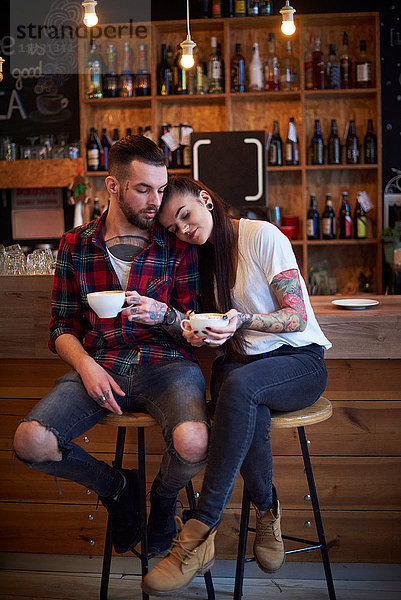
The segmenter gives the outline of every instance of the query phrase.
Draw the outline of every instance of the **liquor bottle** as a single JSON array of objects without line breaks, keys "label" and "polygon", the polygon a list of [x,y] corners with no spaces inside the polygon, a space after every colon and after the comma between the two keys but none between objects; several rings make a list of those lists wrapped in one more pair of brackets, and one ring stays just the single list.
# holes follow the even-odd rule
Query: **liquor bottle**
[{"label": "liquor bottle", "polygon": [[316,118],[315,123],[314,132],[311,141],[311,165],[324,165],[324,143],[323,138],[321,132],[320,120]]},{"label": "liquor bottle", "polygon": [[247,15],[250,16],[259,16],[260,12],[259,13],[260,4],[259,0],[247,0]]},{"label": "liquor bottle", "polygon": [[98,50],[98,46],[95,40],[90,40],[90,49],[86,66],[86,95],[87,99],[94,99],[103,98],[102,77],[103,77],[102,68],[103,60]]},{"label": "liquor bottle", "polygon": [[137,135],[142,136],[143,136],[144,132],[143,126],[138,126],[137,131]]},{"label": "liquor bottle", "polygon": [[316,196],[313,192],[310,196],[310,205],[307,214],[306,224],[307,240],[315,240],[320,239],[320,230],[319,215],[316,204]]},{"label": "liquor bottle", "polygon": [[259,46],[257,42],[254,42],[252,49],[252,58],[248,70],[249,87],[249,91],[261,91],[263,87],[263,66],[260,58],[259,51]]},{"label": "liquor bottle", "polygon": [[211,52],[209,56],[208,65],[209,93],[214,94],[218,94],[223,93],[223,82],[222,67],[222,63],[221,59],[217,50],[217,41],[215,36],[211,36]]},{"label": "liquor bottle", "polygon": [[126,137],[128,137],[132,136],[132,129],[130,128],[126,128]]},{"label": "liquor bottle", "polygon": [[148,66],[147,55],[147,46],[141,42],[138,47],[139,52],[138,61],[138,68],[135,79],[135,95],[140,97],[147,96],[151,96],[151,78]]},{"label": "liquor bottle", "polygon": [[120,137],[118,128],[114,128],[113,130],[112,145],[120,140]]},{"label": "liquor bottle", "polygon": [[162,43],[161,48],[161,58],[160,62],[157,67],[157,93],[163,96],[172,94],[172,70],[170,65],[167,59],[167,48],[166,43]]},{"label": "liquor bottle", "polygon": [[359,199],[357,196],[356,204],[354,212],[353,220],[354,228],[354,239],[365,239],[367,234],[367,224],[366,215],[364,210],[360,203]]},{"label": "liquor bottle", "polygon": [[224,0],[223,7],[223,13],[224,17],[229,18],[235,17],[234,16],[235,12],[234,7],[234,0]]},{"label": "liquor bottle", "polygon": [[351,213],[348,201],[348,192],[343,192],[342,196],[342,200],[339,217],[339,239],[352,239],[352,222]]},{"label": "liquor bottle", "polygon": [[96,197],[94,200],[92,212],[91,216],[91,220],[94,220],[101,216],[101,212],[99,204],[99,199]]},{"label": "liquor bottle", "polygon": [[368,58],[366,52],[366,40],[360,40],[359,54],[355,63],[355,86],[358,88],[367,88],[372,86],[372,63]]},{"label": "liquor bottle", "polygon": [[172,154],[170,166],[172,168],[182,168],[182,151],[180,145],[180,132],[181,128],[179,124],[176,124],[170,127],[169,126],[169,131],[175,142],[176,149],[172,151]]},{"label": "liquor bottle", "polygon": [[87,171],[98,171],[100,162],[100,149],[97,143],[95,136],[95,130],[92,126],[90,129],[90,135],[86,147]]},{"label": "liquor bottle", "polygon": [[205,94],[205,89],[204,64],[201,58],[199,48],[197,45],[194,49],[194,57],[195,63],[193,68],[189,70],[188,75],[189,79],[188,86],[192,88],[188,93],[199,94]]},{"label": "liquor bottle", "polygon": [[342,54],[340,60],[340,67],[341,89],[348,89],[352,87],[352,63],[348,53],[348,35],[344,30],[343,39],[343,49]]},{"label": "liquor bottle", "polygon": [[223,16],[222,13],[222,0],[212,0],[212,17],[215,18],[220,18]]},{"label": "liquor bottle", "polygon": [[330,44],[329,49],[329,58],[327,64],[326,72],[327,76],[327,87],[330,89],[339,89],[341,80],[340,71],[340,63],[336,55],[336,48],[335,44]]},{"label": "liquor bottle", "polygon": [[120,82],[119,97],[131,97],[134,95],[133,80],[133,74],[131,68],[131,50],[128,42],[124,42],[123,47],[123,60],[122,69],[120,77]]},{"label": "liquor bottle", "polygon": [[294,91],[299,90],[299,66],[298,62],[295,58],[292,53],[292,44],[291,40],[287,40],[286,45],[286,53],[285,57],[281,60],[280,78],[281,88],[282,91]]},{"label": "liquor bottle", "polygon": [[332,204],[332,200],[331,193],[326,194],[326,200],[324,212],[323,212],[321,221],[322,225],[322,239],[335,239],[336,235],[336,222],[335,213]]},{"label": "liquor bottle", "polygon": [[268,150],[268,162],[269,166],[283,166],[283,152],[282,141],[279,130],[279,125],[278,120],[274,120],[273,133],[270,142]]},{"label": "liquor bottle", "polygon": [[217,44],[217,52],[219,59],[221,63],[222,84],[222,90],[224,93],[225,89],[225,65],[224,61],[222,57],[222,49],[221,44],[219,41]]},{"label": "liquor bottle", "polygon": [[315,42],[315,46],[314,50],[312,54],[312,71],[313,89],[325,89],[325,69],[324,56],[321,50],[321,42],[319,37],[317,37]]},{"label": "liquor bottle", "polygon": [[200,5],[200,14],[201,18],[210,18],[211,14],[211,0],[201,0]]},{"label": "liquor bottle", "polygon": [[246,0],[235,0],[234,9],[235,13],[235,17],[242,17],[246,16]]},{"label": "liquor bottle", "polygon": [[295,122],[292,116],[289,121],[288,133],[285,145],[285,149],[286,165],[291,166],[295,166],[299,164],[299,156],[298,143],[297,132]]},{"label": "liquor bottle", "polygon": [[268,52],[267,57],[265,61],[264,68],[264,87],[265,91],[280,91],[280,78],[279,63],[278,58],[276,54],[275,47],[275,33],[269,33],[268,44]]},{"label": "liquor bottle", "polygon": [[367,130],[364,137],[364,164],[377,164],[377,139],[373,129],[373,123],[372,119],[368,119],[368,123]]},{"label": "liquor bottle", "polygon": [[331,119],[331,125],[330,134],[328,140],[328,164],[335,165],[341,164],[341,146],[340,139],[338,135],[337,123],[335,119]]},{"label": "liquor bottle", "polygon": [[118,87],[117,64],[117,52],[114,44],[108,44],[107,48],[106,57],[106,73],[104,79],[104,89],[103,91],[104,97],[118,97]]},{"label": "liquor bottle", "polygon": [[231,60],[231,83],[230,88],[231,92],[245,92],[245,60],[241,53],[241,44],[237,43],[235,46],[235,52]]},{"label": "liquor bottle", "polygon": [[259,15],[262,16],[269,16],[272,12],[272,0],[260,0],[259,5]]},{"label": "liquor bottle", "polygon": [[346,140],[346,164],[359,164],[360,160],[360,151],[359,142],[358,138],[356,134],[355,122],[354,120],[350,120],[348,128],[348,134]]},{"label": "liquor bottle", "polygon": [[105,128],[102,129],[102,130],[101,145],[103,150],[102,159],[102,163],[104,163],[100,165],[100,170],[108,171],[108,153],[112,145],[112,141]]},{"label": "liquor bottle", "polygon": [[314,48],[314,38],[313,33],[310,33],[309,43],[306,48],[304,56],[305,85],[305,90],[313,90],[313,72],[312,55]]},{"label": "liquor bottle", "polygon": [[152,130],[150,125],[146,126],[145,125],[145,129],[143,134],[144,136],[145,137],[153,141],[154,138]]},{"label": "liquor bottle", "polygon": [[181,138],[180,142],[183,147],[183,168],[187,168],[191,166],[192,158],[191,135],[193,131],[192,127],[187,123],[183,123],[181,131]]},{"label": "liquor bottle", "polygon": [[169,133],[169,125],[167,124],[162,124],[161,127],[161,133],[159,142],[159,146],[162,148],[166,161],[166,168],[170,168],[172,164],[172,153],[167,144],[162,138],[165,135]]},{"label": "liquor bottle", "polygon": [[176,54],[174,59],[173,70],[173,75],[174,93],[180,95],[187,95],[187,70],[182,68],[181,63],[181,59],[182,53],[180,45],[178,45]]}]

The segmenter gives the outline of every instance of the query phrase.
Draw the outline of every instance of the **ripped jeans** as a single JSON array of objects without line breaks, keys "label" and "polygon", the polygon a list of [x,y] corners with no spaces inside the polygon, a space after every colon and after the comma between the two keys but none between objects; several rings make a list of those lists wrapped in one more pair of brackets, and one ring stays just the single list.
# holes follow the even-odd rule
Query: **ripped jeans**
[{"label": "ripped jeans", "polygon": [[[131,375],[120,375],[109,372],[126,394],[125,396],[114,395],[123,412],[129,410],[148,412],[161,426],[166,448],[155,483],[155,493],[169,497],[173,497],[202,469],[206,461],[191,463],[180,457],[174,449],[173,440],[174,429],[183,422],[193,421],[210,424],[206,406],[204,378],[199,366],[191,361],[177,360],[159,362],[141,366],[133,366]],[[102,420],[111,411],[102,407],[88,395],[80,377],[76,371],[70,371],[56,381],[55,386],[51,392],[41,400],[23,420],[38,422],[56,435],[62,456],[62,461],[29,462],[21,461],[30,467],[54,476],[71,480],[93,490],[100,496],[113,496],[121,485],[121,474],[108,464],[95,458],[78,445],[73,440],[86,432]]]}]

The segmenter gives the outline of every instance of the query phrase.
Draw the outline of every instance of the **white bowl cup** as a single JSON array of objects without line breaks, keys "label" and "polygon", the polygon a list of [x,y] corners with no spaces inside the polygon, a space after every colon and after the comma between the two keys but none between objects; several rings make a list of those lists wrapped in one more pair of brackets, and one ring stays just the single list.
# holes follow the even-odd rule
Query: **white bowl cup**
[{"label": "white bowl cup", "polygon": [[206,334],[202,334],[202,330],[208,327],[225,328],[229,323],[229,319],[224,319],[223,314],[217,313],[198,313],[198,314],[189,315],[189,319],[185,319],[181,321],[181,328],[186,331],[186,325],[188,324],[192,330],[197,330],[200,337],[207,337]]},{"label": "white bowl cup", "polygon": [[87,299],[90,306],[99,317],[100,318],[111,318],[116,317],[123,307],[125,300],[125,292],[116,290],[114,291],[109,291],[95,292],[87,294]]}]

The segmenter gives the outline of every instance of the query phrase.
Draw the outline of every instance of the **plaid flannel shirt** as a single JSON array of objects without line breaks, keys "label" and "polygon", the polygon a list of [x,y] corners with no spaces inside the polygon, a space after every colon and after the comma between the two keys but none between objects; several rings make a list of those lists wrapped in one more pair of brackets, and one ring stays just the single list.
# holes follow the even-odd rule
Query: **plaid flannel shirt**
[{"label": "plaid flannel shirt", "polygon": [[[80,340],[86,350],[98,363],[116,373],[129,374],[132,365],[142,365],[163,360],[186,359],[195,361],[192,349],[185,345],[181,346],[160,326],[152,326],[131,322],[119,313],[116,318],[100,319],[89,306],[86,295],[91,292],[122,289],[117,275],[112,265],[106,249],[103,233],[103,226],[107,212],[98,219],[65,233],[60,242],[52,294],[52,313],[49,348],[55,353],[55,341],[60,335],[71,334]],[[198,282],[199,278],[196,248],[180,241],[156,225],[151,235],[150,245],[133,260],[127,290],[135,290],[140,294],[159,300],[184,312],[197,309]]]}]

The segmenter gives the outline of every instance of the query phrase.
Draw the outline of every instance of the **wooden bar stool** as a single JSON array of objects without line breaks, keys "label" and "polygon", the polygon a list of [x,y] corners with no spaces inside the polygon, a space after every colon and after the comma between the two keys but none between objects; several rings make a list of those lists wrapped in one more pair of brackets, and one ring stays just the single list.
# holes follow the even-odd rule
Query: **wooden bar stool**
[{"label": "wooden bar stool", "polygon": [[[148,413],[125,412],[122,416],[111,413],[101,421],[100,425],[113,426],[118,428],[114,459],[112,464],[116,468],[122,468],[125,440],[127,428],[137,428],[138,450],[139,507],[140,523],[140,553],[133,549],[133,553],[141,560],[141,570],[142,578],[148,571],[147,521],[146,504],[146,481],[145,458],[145,428],[158,424]],[[107,600],[112,553],[111,526],[111,521],[108,517],[104,551],[100,595],[100,600]],[[204,575],[209,600],[215,600],[214,588],[210,571]],[[186,487],[186,492],[190,508],[194,510],[196,503],[191,480]],[[148,594],[142,592],[142,600],[149,600]]]},{"label": "wooden bar stool", "polygon": [[[318,500],[308,448],[308,443],[305,435],[304,426],[321,422],[329,418],[332,414],[332,405],[326,398],[320,397],[313,405],[297,411],[285,412],[271,412],[271,429],[290,428],[297,428],[310,495],[319,542],[283,535],[282,538],[308,545],[298,549],[284,552],[286,555],[316,549],[320,549],[330,600],[336,600],[335,592],[325,537]],[[240,600],[243,592],[244,562],[252,562],[255,558],[245,559],[248,531],[256,532],[254,528],[249,528],[250,498],[248,491],[244,485],[237,559],[234,594],[234,600]]]}]

